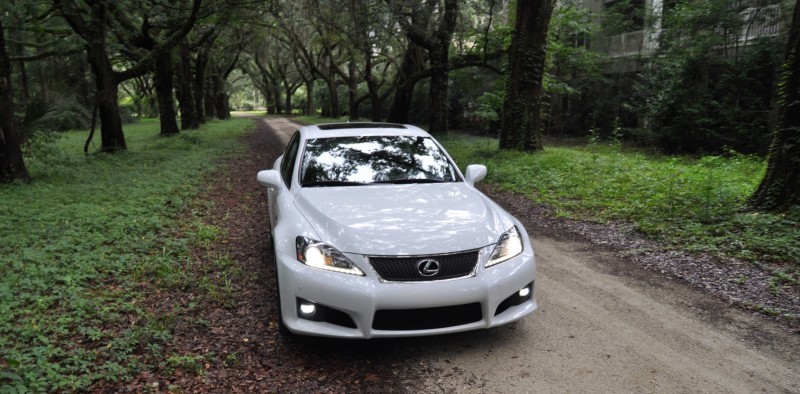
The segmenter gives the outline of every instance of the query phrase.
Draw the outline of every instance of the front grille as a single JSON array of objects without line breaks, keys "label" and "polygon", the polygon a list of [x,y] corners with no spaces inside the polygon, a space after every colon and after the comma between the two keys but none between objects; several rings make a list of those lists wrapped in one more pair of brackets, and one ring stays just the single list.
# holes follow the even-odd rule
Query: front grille
[{"label": "front grille", "polygon": [[[369,262],[382,279],[389,281],[427,281],[448,279],[466,276],[473,272],[478,261],[479,251],[475,250],[455,254],[420,256],[393,257],[385,256],[375,256],[369,257]],[[438,263],[439,269],[436,274],[427,276],[421,273],[419,268],[421,261],[432,260]]]},{"label": "front grille", "polygon": [[461,305],[416,309],[384,310],[380,310],[376,311],[373,322],[372,328],[376,330],[391,330],[395,331],[404,330],[421,330],[451,327],[482,321],[482,311],[480,303],[470,303]]}]

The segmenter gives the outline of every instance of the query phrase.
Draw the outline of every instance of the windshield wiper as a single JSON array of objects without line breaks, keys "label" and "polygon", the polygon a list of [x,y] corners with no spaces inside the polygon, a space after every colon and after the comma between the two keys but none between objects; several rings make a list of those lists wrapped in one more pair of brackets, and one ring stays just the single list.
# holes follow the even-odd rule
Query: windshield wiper
[{"label": "windshield wiper", "polygon": [[347,181],[333,180],[326,180],[322,181],[307,182],[302,184],[303,187],[317,187],[338,186],[361,186],[366,185],[369,183]]},{"label": "windshield wiper", "polygon": [[450,181],[438,179],[426,179],[405,179],[387,180],[377,181],[372,183],[381,183],[402,184],[425,183],[445,183]]}]

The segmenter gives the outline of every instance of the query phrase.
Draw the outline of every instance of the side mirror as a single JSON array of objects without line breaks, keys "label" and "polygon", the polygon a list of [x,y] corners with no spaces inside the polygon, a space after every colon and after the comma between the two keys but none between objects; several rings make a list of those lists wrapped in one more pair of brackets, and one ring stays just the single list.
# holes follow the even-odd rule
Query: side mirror
[{"label": "side mirror", "polygon": [[467,166],[465,174],[465,180],[469,185],[474,186],[475,183],[485,178],[487,174],[487,170],[486,166],[478,164],[474,164]]},{"label": "side mirror", "polygon": [[274,170],[264,170],[257,173],[257,182],[261,185],[268,188],[280,188],[282,184],[282,180],[280,175],[278,171]]}]

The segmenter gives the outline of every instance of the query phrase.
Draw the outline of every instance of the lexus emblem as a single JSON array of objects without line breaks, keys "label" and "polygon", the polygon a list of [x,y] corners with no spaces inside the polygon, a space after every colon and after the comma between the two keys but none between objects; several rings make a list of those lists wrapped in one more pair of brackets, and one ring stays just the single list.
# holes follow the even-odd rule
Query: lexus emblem
[{"label": "lexus emblem", "polygon": [[440,269],[440,265],[438,261],[430,259],[426,259],[418,262],[417,267],[419,272],[422,276],[429,277],[433,276],[439,273]]}]

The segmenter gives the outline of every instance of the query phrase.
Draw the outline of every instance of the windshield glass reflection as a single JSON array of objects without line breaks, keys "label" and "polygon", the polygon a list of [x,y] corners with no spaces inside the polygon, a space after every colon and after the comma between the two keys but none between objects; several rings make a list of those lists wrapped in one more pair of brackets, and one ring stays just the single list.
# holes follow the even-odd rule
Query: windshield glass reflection
[{"label": "windshield glass reflection", "polygon": [[358,185],[376,183],[416,183],[453,182],[458,180],[455,169],[446,156],[430,138],[409,136],[360,136],[358,137],[338,137],[311,139],[307,141],[302,162],[301,179],[302,186],[329,186]]}]

